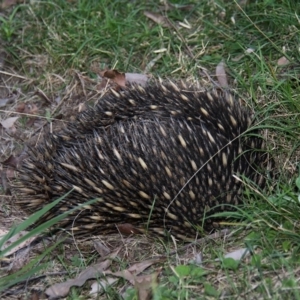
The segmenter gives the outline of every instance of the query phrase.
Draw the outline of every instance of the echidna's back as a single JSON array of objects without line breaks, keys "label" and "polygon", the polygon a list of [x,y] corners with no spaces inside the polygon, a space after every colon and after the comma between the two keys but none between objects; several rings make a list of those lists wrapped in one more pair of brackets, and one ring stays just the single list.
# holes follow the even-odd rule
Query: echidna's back
[{"label": "echidna's back", "polygon": [[[73,226],[73,230],[82,233],[99,233],[113,231],[116,225],[129,223],[144,231],[147,227],[151,231],[162,234],[167,230],[179,238],[194,238],[196,234],[194,225],[202,226],[204,217],[216,211],[227,209],[226,204],[236,205],[241,201],[242,185],[233,175],[244,175],[260,185],[264,182],[263,176],[257,173],[257,168],[267,167],[266,154],[261,151],[263,141],[256,136],[239,137],[249,128],[251,121],[249,112],[243,108],[239,102],[226,92],[216,92],[198,91],[194,88],[178,87],[170,83],[166,85],[155,84],[144,88],[136,86],[122,92],[115,91],[101,99],[95,109],[88,110],[79,115],[76,122],[72,123],[61,134],[49,137],[36,149],[32,151],[29,158],[20,171],[20,183],[16,191],[23,193],[18,202],[25,208],[34,210],[74,189],[72,193],[49,212],[48,218],[93,198],[99,198],[92,208],[75,212],[60,224],[64,227]],[[210,229],[212,225],[211,221],[206,220],[205,229]]]}]

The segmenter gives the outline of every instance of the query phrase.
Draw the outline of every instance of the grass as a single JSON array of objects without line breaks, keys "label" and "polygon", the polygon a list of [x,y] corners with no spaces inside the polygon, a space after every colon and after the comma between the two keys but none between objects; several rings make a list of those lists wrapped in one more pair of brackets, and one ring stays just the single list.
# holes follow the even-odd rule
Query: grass
[{"label": "grass", "polygon": [[[0,111],[1,121],[15,114],[16,108],[22,103],[38,106],[39,119],[67,121],[82,100],[97,95],[98,72],[106,68],[115,68],[124,72],[148,73],[165,78],[197,80],[208,85],[205,69],[216,82],[215,67],[223,60],[226,64],[230,87],[244,99],[246,104],[255,111],[259,127],[265,130],[269,148],[275,158],[278,177],[262,192],[250,186],[245,193],[245,205],[231,215],[234,232],[229,238],[210,241],[203,245],[193,246],[180,252],[176,257],[170,256],[162,271],[159,284],[153,291],[153,299],[300,299],[299,290],[299,213],[300,178],[298,164],[299,156],[300,34],[300,2],[287,0],[244,1],[189,1],[190,6],[186,9],[186,1],[176,1],[177,6],[169,6],[169,10],[159,1],[110,1],[82,0],[66,1],[54,0],[20,4],[6,9],[0,16],[0,36],[3,46],[0,50],[4,63],[0,70],[1,80],[0,85],[1,99],[18,92],[17,100]],[[80,242],[77,249],[71,250],[69,245],[61,245],[52,253],[48,253],[44,269],[36,274],[41,274],[58,270],[80,271],[85,262],[94,257]],[[131,249],[120,254],[121,266],[125,269],[127,265],[157,255],[171,252],[172,244],[164,241],[146,242],[142,239],[134,242],[123,240],[124,249]],[[8,138],[2,133],[1,162],[22,146],[32,131],[27,117],[18,120],[18,134]],[[123,279],[111,287],[98,299],[124,299],[134,299],[135,289],[130,287],[124,295],[122,287],[127,285]],[[251,255],[238,263],[221,257],[226,253],[244,247],[251,249]],[[144,15],[145,11],[166,15],[172,23],[171,27],[164,27],[152,21]],[[74,288],[68,297],[74,299],[87,294],[88,288]],[[198,265],[188,263],[201,252],[205,263]],[[78,73],[88,79],[85,86],[86,95],[78,81]],[[277,65],[278,60],[284,56],[291,62],[288,66]],[[13,205],[11,211],[11,226],[18,215]],[[0,203],[7,210],[7,198],[3,196]],[[42,91],[50,100],[50,104],[37,91]],[[39,289],[56,281],[49,280]],[[109,240],[109,245],[114,245],[115,240]],[[215,258],[222,258],[221,262],[216,262]],[[53,253],[60,254],[56,260]],[[115,261],[114,268],[120,267]]]}]

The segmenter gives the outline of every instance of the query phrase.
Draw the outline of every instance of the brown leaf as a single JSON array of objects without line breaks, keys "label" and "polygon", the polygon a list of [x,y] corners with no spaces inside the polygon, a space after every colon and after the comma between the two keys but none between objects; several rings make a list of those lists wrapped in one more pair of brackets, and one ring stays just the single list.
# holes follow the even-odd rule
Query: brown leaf
[{"label": "brown leaf", "polygon": [[102,275],[103,275],[103,271],[110,266],[111,262],[111,260],[107,260],[105,261],[100,263],[92,266],[81,272],[78,277],[74,279],[70,279],[65,282],[55,284],[46,289],[45,293],[51,298],[59,298],[67,296],[71,287],[73,286],[77,286],[79,287],[83,285],[88,279],[96,278]]},{"label": "brown leaf", "polygon": [[[128,272],[127,274],[122,274],[122,271],[120,272],[113,273],[114,276],[119,276],[131,282],[131,284],[134,284],[134,276],[135,276],[142,272],[150,266],[157,263],[161,262],[165,260],[164,258],[160,258],[156,259],[152,259],[137,263],[133,265],[125,271],[129,271]],[[115,275],[118,274],[120,275]]]},{"label": "brown leaf", "polygon": [[10,166],[14,168],[17,168],[17,166],[19,162],[19,161],[18,157],[14,156],[15,155],[10,155],[6,160],[1,163],[6,166]]},{"label": "brown leaf", "polygon": [[152,299],[152,291],[158,284],[158,277],[161,272],[161,267],[158,272],[151,274],[144,275],[138,276],[135,279],[135,283],[134,285],[137,290],[138,294],[138,299],[141,300],[148,300]]},{"label": "brown leaf", "polygon": [[10,168],[7,168],[6,173],[6,178],[10,179],[8,180],[14,179],[16,178],[16,174],[14,169]]},{"label": "brown leaf", "polygon": [[117,227],[120,233],[124,235],[128,235],[126,236],[133,234],[141,234],[141,231],[137,228],[133,226],[134,225],[127,223],[123,223],[125,224],[117,224]]},{"label": "brown leaf", "polygon": [[109,248],[106,246],[100,241],[94,241],[93,243],[94,247],[100,256],[100,257],[104,257],[108,255],[111,252]]},{"label": "brown leaf", "polygon": [[97,86],[97,90],[102,90],[108,87],[112,87],[109,81],[111,81],[119,86],[124,87],[126,86],[126,82],[130,84],[135,83],[140,85],[145,86],[148,80],[148,76],[144,74],[136,73],[123,73],[118,71],[118,70],[113,69],[111,70],[105,70],[98,72],[101,77],[103,77],[103,80]]},{"label": "brown leaf", "polygon": [[113,69],[112,70],[108,70],[100,72],[100,76],[106,78],[110,79],[118,85],[122,87],[125,87],[126,80],[125,75],[125,73],[122,73],[117,70]]},{"label": "brown leaf", "polygon": [[15,109],[16,112],[19,113],[23,113],[25,109],[26,104],[23,102],[19,104],[18,104]]},{"label": "brown leaf", "polygon": [[154,259],[141,262],[133,265],[129,268],[128,269],[116,272],[106,271],[105,273],[106,277],[105,279],[100,281],[100,282],[93,283],[91,293],[102,292],[104,286],[105,288],[109,283],[111,284],[116,281],[107,276],[110,275],[116,277],[120,277],[125,279],[131,283],[133,285],[135,284],[136,276],[153,264],[158,263],[164,261],[164,259],[160,258],[158,259]]},{"label": "brown leaf", "polygon": [[[9,187],[8,186],[7,178],[8,179],[7,169],[4,169],[0,171],[0,177],[1,181],[0,183],[2,187],[4,193],[5,195]],[[14,175],[14,172],[13,173]]]},{"label": "brown leaf", "polygon": [[35,104],[31,104],[29,103],[25,105],[24,113],[31,115],[35,115],[38,111],[38,108]]},{"label": "brown leaf", "polygon": [[111,265],[112,261],[117,255],[120,250],[120,248],[119,248],[113,252],[107,259],[97,264],[93,265],[89,267],[83,271],[74,279],[67,280],[66,282],[55,284],[46,289],[45,294],[46,294],[51,298],[58,298],[67,296],[71,287],[74,286],[82,286],[88,279],[97,278],[98,278],[103,275],[105,270]]},{"label": "brown leaf", "polygon": [[5,161],[1,162],[2,165],[10,167],[17,169],[18,167],[27,156],[28,156],[26,151],[24,149],[18,156],[10,155]]},{"label": "brown leaf", "polygon": [[22,1],[18,0],[3,0],[1,4],[0,3],[0,8],[3,9],[5,9],[17,4],[17,3]]},{"label": "brown leaf", "polygon": [[36,117],[31,117],[37,114],[38,110],[38,109],[37,105],[28,103],[21,103],[16,107],[15,111],[19,113],[27,114],[29,117],[29,118],[26,123],[26,127],[31,127],[34,123],[36,119]]},{"label": "brown leaf", "polygon": [[27,247],[18,252],[14,257],[14,258],[9,267],[11,272],[16,272],[21,269],[29,262],[31,250],[30,247]]},{"label": "brown leaf", "polygon": [[41,294],[36,291],[32,291],[31,298],[31,300],[39,300],[40,299],[39,294]]},{"label": "brown leaf", "polygon": [[26,123],[26,127],[30,128],[31,127],[34,125],[36,118],[29,118]]},{"label": "brown leaf", "polygon": [[15,173],[16,168],[14,167],[4,167],[0,172],[1,184],[4,192],[6,193],[9,189],[10,187],[8,183],[8,179],[10,181],[16,178],[16,171]]},{"label": "brown leaf", "polygon": [[145,10],[144,15],[149,18],[156,23],[164,27],[171,27],[170,21],[169,21],[167,17],[148,11],[146,11]]}]

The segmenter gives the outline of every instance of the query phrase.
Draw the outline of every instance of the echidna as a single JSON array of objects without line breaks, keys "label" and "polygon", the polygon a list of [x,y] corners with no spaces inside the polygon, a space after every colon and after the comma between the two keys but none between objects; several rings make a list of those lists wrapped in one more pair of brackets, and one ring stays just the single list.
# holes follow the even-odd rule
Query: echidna
[{"label": "echidna", "polygon": [[74,189],[72,193],[66,197],[45,216],[41,222],[51,218],[91,199],[97,198],[97,202],[91,206],[71,214],[59,224],[62,228],[72,228],[74,233],[85,234],[91,233],[98,234],[116,231],[116,225],[129,223],[142,232],[149,231],[158,234],[169,232],[177,238],[186,240],[195,238],[199,227],[204,225],[204,229],[211,230],[214,224],[212,219],[204,220],[214,212],[232,209],[226,204],[237,205],[242,201],[243,183],[232,175],[245,176],[261,187],[265,180],[262,170],[268,168],[268,154],[264,151],[263,140],[258,134],[244,135],[252,123],[251,112],[229,93],[221,90],[207,91],[181,84],[169,83],[152,83],[145,87],[134,85],[127,89],[120,91],[113,90],[101,99],[95,108],[91,108],[79,114],[75,122],[70,124],[59,134],[47,136],[36,148],[30,150],[29,157],[24,163],[20,171],[19,182],[16,188],[18,198],[17,202],[26,210],[33,211]]}]

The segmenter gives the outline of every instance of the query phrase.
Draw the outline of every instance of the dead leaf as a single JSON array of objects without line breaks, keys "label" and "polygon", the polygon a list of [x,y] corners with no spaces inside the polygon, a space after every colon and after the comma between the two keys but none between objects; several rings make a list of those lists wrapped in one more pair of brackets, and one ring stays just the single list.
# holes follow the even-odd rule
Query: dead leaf
[{"label": "dead leaf", "polygon": [[16,254],[13,259],[9,266],[9,271],[10,269],[11,273],[16,272],[21,269],[29,262],[30,254],[30,247],[28,247],[24,249]]},{"label": "dead leaf", "polygon": [[12,98],[2,98],[4,99],[0,99],[0,107],[4,107],[8,104],[11,99]]},{"label": "dead leaf", "polygon": [[103,79],[100,84],[97,85],[97,90],[102,90],[108,87],[111,87],[109,80],[121,87],[125,87],[127,83],[131,84],[133,83],[138,84],[144,86],[146,85],[148,80],[148,76],[144,74],[134,73],[122,73],[115,69],[111,69],[113,70],[106,70],[98,72],[99,74]]},{"label": "dead leaf", "polygon": [[[31,295],[31,299],[29,300],[39,300],[40,298],[40,294],[38,291],[32,291]],[[41,299],[45,299],[43,298],[41,298]]]},{"label": "dead leaf", "polygon": [[106,277],[98,281],[94,282],[91,286],[91,289],[89,293],[90,295],[95,294],[97,294],[103,292],[107,287],[113,285],[117,280],[118,282],[118,278]]},{"label": "dead leaf", "polygon": [[57,105],[58,104],[61,102],[62,97],[60,95],[58,96],[54,99],[54,101]]},{"label": "dead leaf", "polygon": [[80,287],[89,279],[96,278],[101,276],[105,273],[103,271],[107,269],[110,265],[111,264],[111,260],[107,260],[92,266],[81,272],[77,278],[68,280],[66,282],[55,284],[46,289],[45,293],[51,298],[59,298],[67,296],[71,287],[76,286]]},{"label": "dead leaf", "polygon": [[15,109],[15,112],[19,113],[23,113],[25,109],[25,104],[23,101],[22,103],[18,104]]},{"label": "dead leaf", "polygon": [[1,4],[0,3],[0,8],[3,9],[5,9],[17,4],[17,3],[22,1],[18,0],[3,0]]},{"label": "dead leaf", "polygon": [[37,105],[28,103],[25,106],[24,113],[30,115],[34,115],[38,112],[38,108]]},{"label": "dead leaf", "polygon": [[16,178],[16,174],[14,169],[8,168],[6,171],[6,178],[10,180],[14,179]]},{"label": "dead leaf", "polygon": [[247,48],[245,52],[246,54],[250,54],[256,51],[255,50],[254,48]]},{"label": "dead leaf", "polygon": [[247,256],[251,253],[250,252],[248,248],[242,248],[231,252],[224,255],[225,258],[232,258],[237,261],[238,261]]},{"label": "dead leaf", "polygon": [[14,90],[12,94],[9,97],[0,99],[0,107],[3,107],[10,103],[16,102],[15,101],[20,95],[20,90],[18,89],[16,90]]},{"label": "dead leaf", "polygon": [[22,162],[28,155],[26,151],[24,149],[18,156],[10,155],[7,159],[0,163],[3,165],[9,167],[13,167],[11,168],[17,169],[18,167]]},{"label": "dead leaf", "polygon": [[280,66],[285,66],[289,64],[290,62],[287,58],[283,56],[284,57],[279,58],[277,62],[277,65]]},{"label": "dead leaf", "polygon": [[117,249],[103,261],[97,264],[91,266],[86,269],[79,274],[76,279],[71,279],[65,282],[61,283],[55,284],[48,288],[45,292],[50,298],[58,298],[67,296],[71,287],[74,286],[81,286],[89,279],[98,278],[104,275],[107,277],[103,280],[99,281],[92,286],[92,292],[98,292],[102,290],[108,284],[116,281],[108,278],[111,278],[106,276],[110,275],[116,277],[121,277],[127,280],[133,285],[135,281],[135,276],[143,271],[150,266],[155,263],[161,262],[162,258],[145,261],[141,263],[138,263],[123,271],[113,272],[105,270],[111,265],[112,260],[116,257],[120,249],[120,248]]},{"label": "dead leaf", "polygon": [[[136,275],[142,272],[150,266],[157,263],[161,262],[165,260],[165,258],[158,258],[156,259],[152,259],[148,260],[138,263],[137,263],[133,265],[129,268],[128,267],[128,271],[134,275]],[[133,284],[134,284],[134,281],[130,282]],[[126,279],[128,278],[124,277],[122,277]]]},{"label": "dead leaf", "polygon": [[0,228],[0,238],[7,234],[9,231],[8,230],[4,230]]},{"label": "dead leaf", "polygon": [[18,120],[19,117],[10,117],[5,120],[1,121],[1,125],[6,129],[11,129],[11,131],[14,127],[14,123]]},{"label": "dead leaf", "polygon": [[126,82],[130,83],[134,83],[138,84],[142,86],[146,86],[148,80],[148,76],[144,74],[134,73],[125,73]]},{"label": "dead leaf", "polygon": [[93,243],[94,247],[100,256],[101,257],[106,257],[111,252],[110,249],[101,242],[99,241],[94,241]]},{"label": "dead leaf", "polygon": [[133,226],[134,225],[127,223],[123,223],[125,224],[117,224],[117,227],[120,233],[122,233],[122,234],[127,236],[133,234],[141,234],[141,231],[137,228]]},{"label": "dead leaf", "polygon": [[195,252],[194,259],[191,260],[192,263],[196,265],[201,266],[203,265],[203,254],[201,252],[197,252],[196,254]]},{"label": "dead leaf", "polygon": [[185,10],[189,11],[193,9],[194,7],[194,5],[190,4],[174,4],[170,2],[168,2],[167,5],[172,8],[179,10]]},{"label": "dead leaf", "polygon": [[36,115],[38,111],[38,109],[37,105],[29,103],[20,103],[16,108],[16,110],[15,111],[19,113],[25,114],[29,117],[26,123],[26,127],[31,127],[34,123],[36,120],[35,114]]},{"label": "dead leaf", "polygon": [[83,271],[74,279],[67,280],[66,282],[55,284],[46,289],[45,294],[46,294],[51,298],[59,298],[67,296],[71,287],[74,286],[82,286],[88,279],[97,278],[98,278],[103,275],[105,270],[111,265],[112,261],[117,255],[120,250],[120,248],[119,248],[113,252],[107,259],[97,264],[93,265],[89,267]]},{"label": "dead leaf", "polygon": [[6,160],[2,162],[2,165],[7,166],[14,167],[12,168],[17,168],[19,161],[18,157],[14,156],[15,155],[10,155]]},{"label": "dead leaf", "polygon": [[122,87],[125,87],[126,83],[125,73],[122,73],[117,70],[113,69],[112,70],[108,70],[102,71],[98,74],[102,77],[107,78],[111,80],[118,85]]},{"label": "dead leaf", "polygon": [[216,75],[219,83],[221,87],[225,88],[228,87],[228,82],[226,73],[225,68],[225,63],[222,61],[217,65],[216,70]]},{"label": "dead leaf", "polygon": [[[20,250],[21,249],[26,247],[31,244],[31,242],[35,240],[36,239],[35,235],[34,237],[29,238],[25,241],[21,243],[9,251],[4,254],[5,257],[10,255]],[[17,234],[16,234],[4,243],[5,244],[1,247],[1,251],[3,251],[9,247],[10,245],[18,240],[26,234],[29,232],[25,231],[22,231]]]},{"label": "dead leaf", "polygon": [[[154,259],[141,262],[133,265],[129,268],[125,270],[116,272],[106,271],[105,274],[106,278],[105,279],[95,283],[92,286],[92,290],[90,293],[97,291],[100,292],[106,284],[108,281],[108,275],[110,275],[116,277],[120,277],[125,279],[131,283],[133,286],[135,283],[136,276],[142,272],[150,266],[157,263],[161,262],[165,260],[164,258],[160,258],[158,259]],[[115,282],[110,280],[109,282]]]},{"label": "dead leaf", "polygon": [[158,284],[158,277],[161,272],[162,269],[160,267],[159,271],[156,272],[152,274],[143,275],[135,277],[135,283],[134,285],[138,293],[138,299],[143,300],[148,300],[152,299],[152,291]]},{"label": "dead leaf", "polygon": [[[238,261],[247,256],[251,253],[250,252],[248,248],[242,248],[231,252],[224,255],[224,258],[231,258],[237,261]],[[215,259],[215,261],[220,261],[220,259]]]},{"label": "dead leaf", "polygon": [[4,192],[8,191],[10,187],[10,186],[7,181],[8,180],[10,181],[16,178],[16,174],[15,169],[9,167],[4,169],[0,172],[1,176],[1,182]]},{"label": "dead leaf", "polygon": [[171,27],[170,21],[169,21],[167,17],[161,15],[148,11],[144,11],[144,15],[149,18],[156,23],[164,27]]}]

